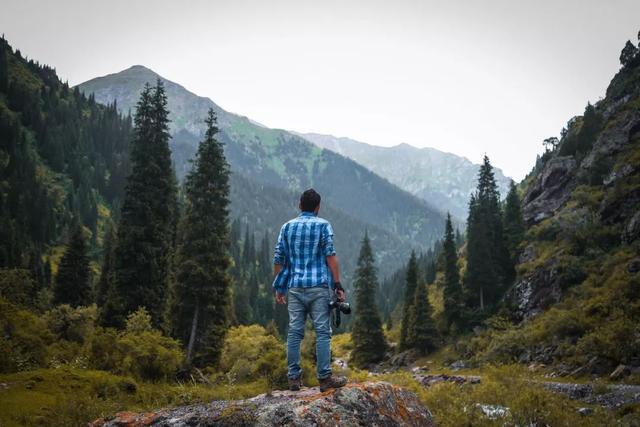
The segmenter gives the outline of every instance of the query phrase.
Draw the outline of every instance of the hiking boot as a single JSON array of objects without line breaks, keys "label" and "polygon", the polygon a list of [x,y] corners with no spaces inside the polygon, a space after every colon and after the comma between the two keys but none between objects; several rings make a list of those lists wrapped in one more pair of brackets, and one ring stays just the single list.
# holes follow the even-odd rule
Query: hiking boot
[{"label": "hiking boot", "polygon": [[299,391],[301,387],[301,378],[299,377],[294,379],[289,378],[288,381],[289,386],[289,390],[294,391]]},{"label": "hiking boot", "polygon": [[320,390],[322,392],[332,388],[338,388],[342,387],[346,385],[348,381],[346,377],[340,376],[330,376],[326,378],[319,380]]}]

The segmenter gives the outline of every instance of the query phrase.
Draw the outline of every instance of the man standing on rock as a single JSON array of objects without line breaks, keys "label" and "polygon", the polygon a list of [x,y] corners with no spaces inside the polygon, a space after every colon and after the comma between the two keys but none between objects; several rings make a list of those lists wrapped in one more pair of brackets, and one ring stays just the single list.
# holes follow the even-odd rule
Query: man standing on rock
[{"label": "man standing on rock", "polygon": [[329,222],[317,216],[319,212],[321,197],[315,190],[309,189],[302,193],[299,205],[300,215],[284,224],[280,231],[274,254],[274,265],[275,279],[274,284],[276,303],[281,304],[288,304],[289,323],[287,342],[287,350],[289,389],[293,391],[299,390],[301,386],[300,347],[304,334],[305,321],[308,314],[311,318],[316,332],[316,345],[317,375],[321,391],[344,386],[347,382],[346,378],[332,376],[330,343],[331,337],[330,310],[331,293],[334,289],[339,300],[344,302],[345,294],[340,282],[338,261],[333,243],[333,231]]}]

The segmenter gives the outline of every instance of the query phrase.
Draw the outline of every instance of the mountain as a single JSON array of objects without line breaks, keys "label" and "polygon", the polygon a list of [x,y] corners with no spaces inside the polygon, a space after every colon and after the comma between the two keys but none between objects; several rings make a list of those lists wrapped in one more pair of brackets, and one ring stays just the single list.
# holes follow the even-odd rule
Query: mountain
[{"label": "mountain", "polygon": [[[391,147],[383,147],[371,145],[348,138],[314,133],[299,133],[298,135],[325,149],[338,153],[357,162],[406,191],[449,213],[460,219],[467,218],[469,195],[475,190],[479,166],[465,158],[431,148],[417,148],[404,143]],[[494,172],[502,197],[507,195],[510,179],[499,169],[495,167]]]},{"label": "mountain", "polygon": [[493,323],[497,326],[474,338],[474,358],[478,361],[536,363],[556,365],[558,375],[608,375],[621,364],[612,380],[640,370],[640,52],[628,41],[621,57],[622,67],[612,80],[603,99],[592,105],[588,103],[583,114],[569,120],[559,141],[555,141],[538,161],[533,171],[519,186],[523,194],[523,215],[528,227],[520,251],[517,280],[507,296],[501,318]]},{"label": "mountain", "polygon": [[[79,85],[79,90],[103,104],[115,103],[121,112],[133,112],[139,94],[146,82],[153,83],[159,78],[163,81],[167,92],[171,123],[173,159],[178,176],[182,177],[189,167],[188,160],[192,157],[203,130],[203,119],[208,109],[212,107],[218,116],[221,140],[225,143],[225,153],[231,165],[232,173],[249,183],[267,193],[264,198],[254,193],[232,191],[232,211],[235,216],[245,215],[248,222],[259,224],[272,233],[295,212],[297,193],[312,186],[323,195],[323,215],[333,222],[336,229],[344,229],[345,234],[336,235],[337,244],[349,249],[342,251],[348,272],[354,267],[357,248],[351,248],[351,243],[360,241],[365,229],[369,230],[384,269],[396,265],[407,257],[411,249],[425,250],[442,234],[444,215],[429,204],[404,191],[352,160],[328,150],[320,148],[301,137],[285,130],[267,128],[245,117],[226,111],[209,99],[198,96],[142,66],[134,66],[121,72],[93,79]],[[264,202],[248,214],[239,207],[254,204],[257,196]],[[265,211],[282,213],[267,223],[261,219]],[[383,257],[379,254],[388,254],[390,258]]]}]

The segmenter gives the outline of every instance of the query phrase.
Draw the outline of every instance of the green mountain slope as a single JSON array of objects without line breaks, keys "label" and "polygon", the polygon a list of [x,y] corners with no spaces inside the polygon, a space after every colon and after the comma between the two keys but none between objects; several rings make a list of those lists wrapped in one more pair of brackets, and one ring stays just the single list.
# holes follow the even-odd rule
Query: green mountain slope
[{"label": "green mountain slope", "polygon": [[114,106],[103,106],[60,81],[53,69],[22,57],[19,51],[14,51],[4,39],[0,40],[0,138],[0,267],[29,268],[42,286],[48,285],[57,260],[56,247],[66,240],[69,228],[75,221],[83,224],[92,248],[92,258],[97,261],[102,237],[113,206],[117,206],[121,200],[125,179],[129,171],[128,152],[131,124],[129,119],[121,117]]},{"label": "green mountain slope", "polygon": [[[234,173],[239,174],[255,184],[265,186],[271,194],[277,191],[294,192],[293,199],[287,202],[287,206],[295,205],[295,193],[313,185],[324,197],[324,212],[336,212],[336,218],[327,217],[334,222],[339,217],[350,218],[357,227],[345,227],[347,234],[344,240],[359,240],[366,227],[393,234],[393,239],[378,238],[380,245],[379,252],[390,253],[398,245],[400,259],[413,248],[425,249],[439,236],[444,220],[443,214],[421,200],[402,190],[353,161],[330,151],[322,149],[302,138],[284,130],[266,128],[244,117],[224,111],[211,100],[197,96],[179,85],[162,78],[152,71],[141,66],[134,66],[122,72],[94,79],[79,85],[81,92],[94,94],[96,100],[106,104],[116,102],[121,111],[130,111],[135,107],[134,103],[144,84],[160,78],[165,82],[171,114],[172,147],[178,176],[188,169],[187,161],[193,153],[202,128],[201,120],[210,106],[217,112],[221,131],[221,140],[225,142],[225,152]],[[235,192],[231,206],[241,206],[247,202],[243,193]],[[267,199],[261,209],[277,211],[273,196]],[[273,230],[288,217],[284,217],[264,225]],[[349,252],[344,255],[351,259],[357,256]],[[385,258],[385,267],[390,266]],[[404,244],[395,245],[398,240]]]},{"label": "green mountain slope", "polygon": [[[490,323],[495,325],[471,340],[464,339],[470,353],[479,360],[533,362],[556,365],[559,373],[576,375],[609,374],[620,364],[640,368],[640,53],[629,57],[608,87],[606,97],[594,105],[588,105],[583,115],[571,119],[554,149],[545,153],[530,176],[523,181],[523,213],[528,227],[517,267],[518,278],[506,301],[502,319]],[[623,368],[622,374],[631,372],[631,368]]]},{"label": "green mountain slope", "polygon": [[[401,144],[391,147],[374,146],[348,138],[312,133],[298,134],[322,148],[330,150],[356,161],[390,182],[433,205],[449,211],[457,218],[467,218],[469,197],[475,189],[479,166],[465,158],[431,148],[417,148],[407,144]],[[510,179],[498,169],[494,169],[496,180],[503,198],[507,194]]]}]

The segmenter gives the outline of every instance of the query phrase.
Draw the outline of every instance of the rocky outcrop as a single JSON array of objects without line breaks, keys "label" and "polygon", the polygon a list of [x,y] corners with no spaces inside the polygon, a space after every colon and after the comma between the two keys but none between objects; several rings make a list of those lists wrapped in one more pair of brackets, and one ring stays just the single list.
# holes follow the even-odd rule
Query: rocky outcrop
[{"label": "rocky outcrop", "polygon": [[559,156],[550,159],[545,165],[543,169],[525,195],[523,202],[523,216],[526,222],[531,225],[541,221],[553,215],[558,209],[564,205],[569,198],[574,185],[571,185],[571,179],[576,166],[576,160],[571,156]]},{"label": "rocky outcrop", "polygon": [[432,415],[419,401],[415,394],[399,387],[383,382],[370,382],[366,383],[351,383],[343,388],[322,393],[316,388],[303,388],[300,392],[280,391],[240,401],[215,401],[205,404],[188,406],[143,413],[124,412],[107,419],[100,419],[92,423],[92,427],[195,426],[330,426],[338,425],[351,426],[435,426]]},{"label": "rocky outcrop", "polygon": [[526,320],[534,317],[546,309],[551,305],[559,302],[562,296],[562,290],[558,282],[559,272],[557,266],[556,260],[552,258],[547,263],[530,274],[520,279],[511,290],[509,296],[515,303],[515,315],[522,320]]}]

